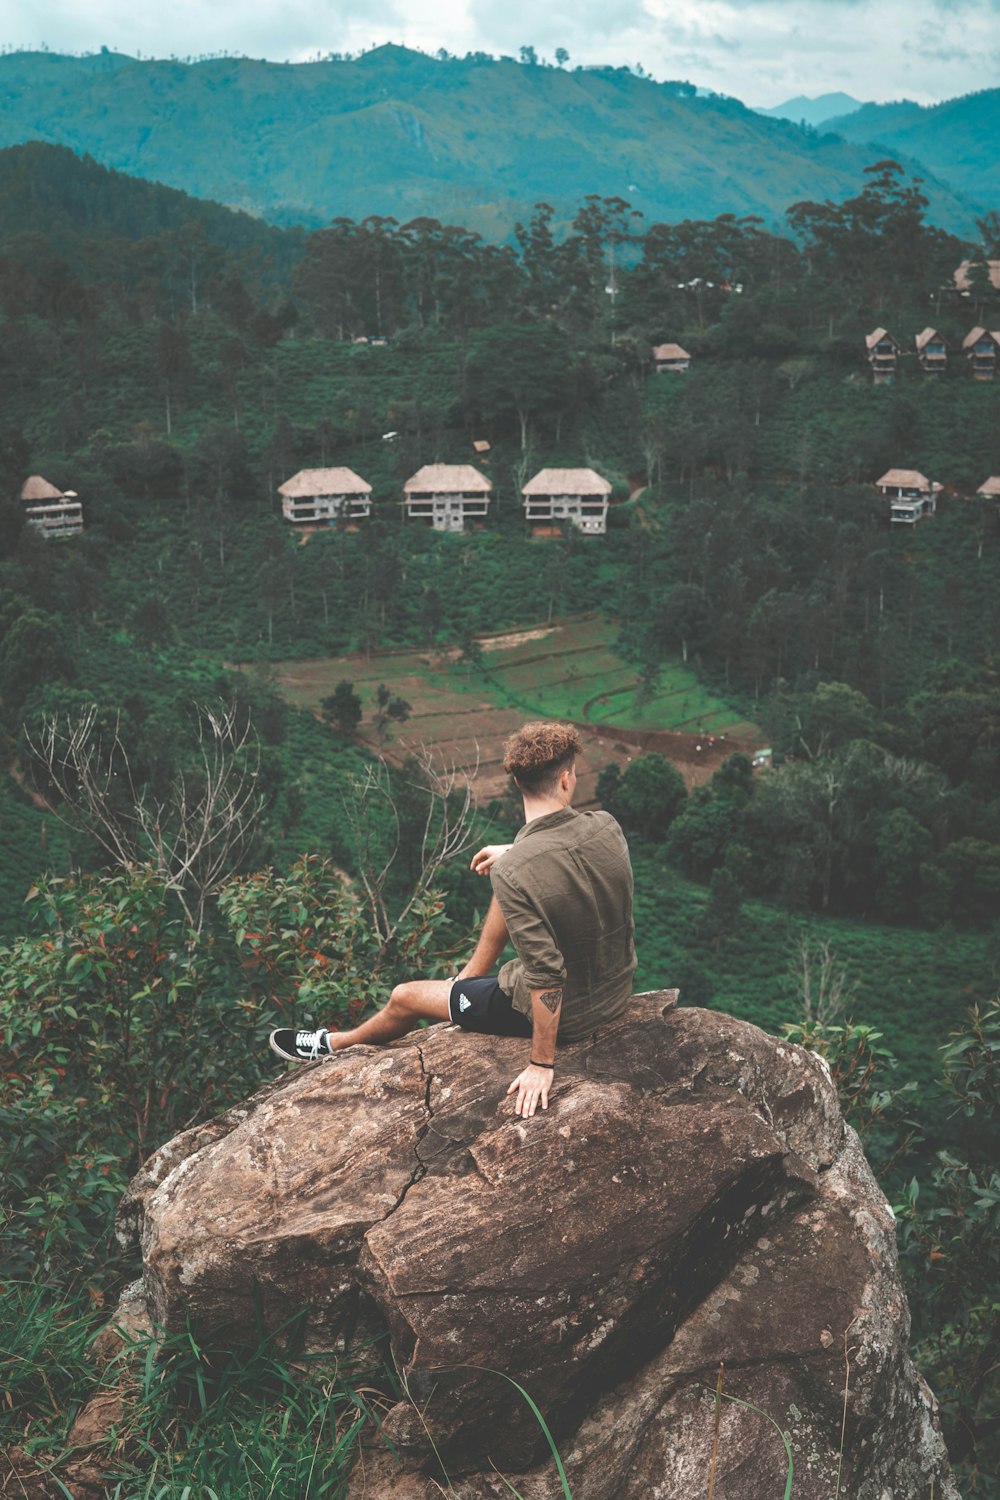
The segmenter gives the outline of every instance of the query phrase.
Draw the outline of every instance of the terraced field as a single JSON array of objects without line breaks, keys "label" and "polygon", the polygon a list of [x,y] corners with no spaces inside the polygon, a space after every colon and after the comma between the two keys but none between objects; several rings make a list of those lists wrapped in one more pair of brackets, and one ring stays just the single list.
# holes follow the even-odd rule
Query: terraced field
[{"label": "terraced field", "polygon": [[340,680],[349,680],[363,701],[364,715],[358,738],[376,748],[377,738],[372,721],[376,691],[382,682],[411,705],[411,714],[403,726],[394,726],[382,749],[395,762],[418,746],[430,746],[441,763],[473,767],[477,797],[482,802],[501,793],[507,785],[501,763],[503,739],[528,717],[562,718],[578,724],[586,746],[578,804],[593,800],[597,773],[612,759],[623,765],[636,755],[655,748],[675,763],[691,786],[705,782],[733,749],[752,749],[762,743],[759,731],[732,707],[700,685],[691,671],[680,662],[666,666],[653,694],[644,699],[633,669],[614,652],[617,626],[597,613],[479,640],[481,659],[474,664],[461,659],[457,650],[441,653],[412,651],[287,662],[277,666],[277,686],[290,701],[315,711]]}]

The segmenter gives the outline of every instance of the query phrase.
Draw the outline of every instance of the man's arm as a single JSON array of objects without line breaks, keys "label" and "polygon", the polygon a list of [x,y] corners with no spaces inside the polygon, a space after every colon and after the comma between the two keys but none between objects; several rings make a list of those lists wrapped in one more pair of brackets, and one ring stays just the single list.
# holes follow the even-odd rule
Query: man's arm
[{"label": "man's arm", "polygon": [[547,1109],[549,1092],[554,1079],[554,1063],[563,992],[562,985],[531,990],[532,1040],[529,1064],[509,1086],[508,1095],[516,1091],[515,1114],[524,1117],[533,1116],[539,1104],[543,1110]]},{"label": "man's arm", "polygon": [[493,896],[490,903],[476,947],[470,959],[456,975],[456,979],[488,975],[492,973],[497,960],[508,942],[508,929],[497,899]]}]

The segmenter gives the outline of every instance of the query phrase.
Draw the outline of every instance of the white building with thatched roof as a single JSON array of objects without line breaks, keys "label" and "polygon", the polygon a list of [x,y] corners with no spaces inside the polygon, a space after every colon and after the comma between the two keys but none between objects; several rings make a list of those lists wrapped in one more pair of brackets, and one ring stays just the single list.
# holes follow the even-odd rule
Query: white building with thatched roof
[{"label": "white building with thatched roof", "polygon": [[690,366],[691,358],[690,354],[677,343],[666,343],[652,348],[652,357],[657,374],[665,371],[686,372]]},{"label": "white building with thatched roof", "polygon": [[884,328],[878,327],[865,337],[866,348],[868,361],[872,370],[875,384],[890,383],[896,373],[898,356],[900,351],[897,340]]},{"label": "white building with thatched roof", "polygon": [[404,485],[404,502],[407,517],[424,521],[437,531],[462,532],[469,520],[478,525],[485,519],[492,494],[492,483],[472,465],[433,464],[422,467]]},{"label": "white building with thatched roof", "polygon": [[930,481],[920,471],[892,468],[875,483],[882,495],[890,501],[890,521],[894,524],[914,524],[921,518],[936,514],[936,498],[943,488],[940,483]]},{"label": "white building with thatched roof", "polygon": [[346,466],[301,470],[280,486],[278,492],[282,498],[282,511],[285,519],[295,524],[332,525],[337,521],[361,519],[370,515],[372,486]]},{"label": "white building with thatched roof", "polygon": [[987,478],[977,491],[978,496],[988,499],[992,499],[1000,501],[1000,475],[995,475]]},{"label": "white building with thatched roof", "polygon": [[947,347],[943,338],[934,328],[927,327],[915,336],[915,346],[918,359],[924,373],[936,374],[945,373],[947,366]]},{"label": "white building with thatched roof", "polygon": [[75,491],[60,491],[40,475],[29,476],[21,490],[20,497],[26,506],[26,522],[47,538],[57,538],[79,534],[83,529],[82,505]]},{"label": "white building with thatched roof", "polygon": [[586,535],[604,535],[607,529],[607,514],[612,485],[590,468],[546,468],[539,471],[522,489],[526,518],[533,530],[557,522],[568,521]]}]

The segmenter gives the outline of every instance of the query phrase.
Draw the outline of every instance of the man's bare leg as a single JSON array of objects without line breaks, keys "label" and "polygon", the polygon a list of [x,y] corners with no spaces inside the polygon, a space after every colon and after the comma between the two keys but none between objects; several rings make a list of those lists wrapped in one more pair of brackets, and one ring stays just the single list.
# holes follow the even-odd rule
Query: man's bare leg
[{"label": "man's bare leg", "polygon": [[[348,1031],[329,1033],[328,1044],[331,1052],[359,1044],[384,1044],[408,1033],[423,1019],[442,1022],[450,1019],[449,998],[453,980],[416,980],[403,983],[395,987],[386,1006],[374,1016]],[[508,940],[507,925],[494,895],[491,900],[476,948],[469,962],[459,972],[457,978],[489,974]]]},{"label": "man's bare leg", "polygon": [[347,1031],[329,1033],[328,1044],[331,1051],[337,1051],[358,1044],[384,1044],[406,1034],[417,1026],[420,1020],[445,1021],[450,1020],[449,1001],[453,980],[417,980],[403,983],[394,988],[386,1005],[376,1015]]},{"label": "man's bare leg", "polygon": [[[271,1033],[270,1046],[277,1055],[288,1061],[314,1061],[333,1052],[358,1044],[385,1044],[406,1034],[419,1024],[420,1020],[449,1021],[449,997],[453,980],[413,980],[394,987],[386,1006],[374,1016],[347,1031],[297,1031],[285,1028]],[[495,897],[491,900],[475,950],[456,978],[478,977],[490,974],[508,939],[506,924]]]}]

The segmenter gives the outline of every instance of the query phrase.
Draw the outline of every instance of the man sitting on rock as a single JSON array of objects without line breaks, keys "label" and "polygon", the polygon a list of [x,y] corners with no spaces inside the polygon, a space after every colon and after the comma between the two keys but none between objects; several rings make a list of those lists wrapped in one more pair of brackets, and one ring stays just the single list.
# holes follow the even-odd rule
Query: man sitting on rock
[{"label": "man sitting on rock", "polygon": [[[471,869],[492,879],[493,895],[475,951],[454,980],[413,980],[395,986],[384,1009],[351,1030],[306,1032],[283,1029],[270,1033],[270,1048],[288,1061],[314,1061],[355,1044],[385,1044],[409,1032],[422,1020],[451,1021],[467,1031],[532,1039],[528,1064],[511,1083],[516,1115],[529,1116],[546,1107],[554,1076],[556,1041],[576,1042],[620,1015],[627,1006],[636,962],[633,943],[632,874],[626,840],[616,820],[605,811],[577,813],[572,808],[580,741],[573,726],[535,721],[506,740],[503,763],[522,796],[525,820],[512,845],[487,845],[473,856]],[[490,973],[509,939],[517,955],[494,976]]]}]

